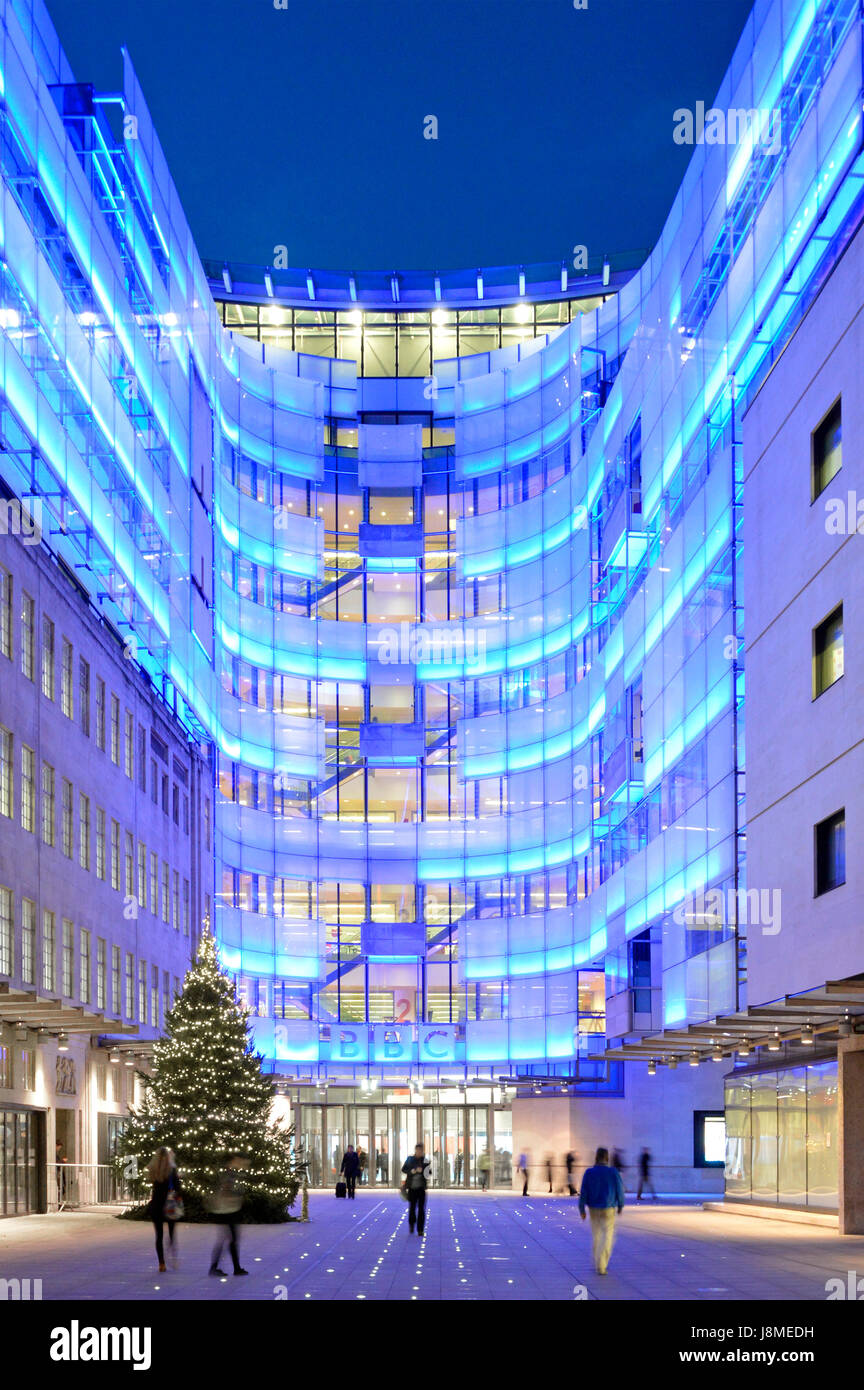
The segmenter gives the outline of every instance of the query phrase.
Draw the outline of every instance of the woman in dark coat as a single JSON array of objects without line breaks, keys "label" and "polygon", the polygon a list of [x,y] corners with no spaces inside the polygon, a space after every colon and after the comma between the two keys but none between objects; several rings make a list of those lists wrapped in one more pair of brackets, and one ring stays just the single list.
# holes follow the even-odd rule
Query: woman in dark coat
[{"label": "woman in dark coat", "polygon": [[177,1168],[173,1152],[162,1145],[156,1152],[147,1170],[147,1174],[152,1184],[150,1212],[156,1235],[155,1245],[160,1272],[166,1272],[164,1249],[164,1227],[167,1223],[172,1264],[176,1269],[177,1263],[175,1241],[175,1231],[178,1215],[168,1213],[175,1212],[182,1196]]}]

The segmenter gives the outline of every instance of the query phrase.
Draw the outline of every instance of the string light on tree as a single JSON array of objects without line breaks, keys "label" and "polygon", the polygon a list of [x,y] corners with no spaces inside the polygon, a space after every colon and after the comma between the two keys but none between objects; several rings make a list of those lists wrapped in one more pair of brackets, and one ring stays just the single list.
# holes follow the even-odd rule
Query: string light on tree
[{"label": "string light on tree", "polygon": [[214,937],[206,931],[201,940],[198,958],[184,979],[183,992],[165,1018],[165,1036],[155,1043],[153,1076],[146,1079],[143,1105],[132,1113],[118,1150],[123,1159],[135,1158],[140,1173],[145,1170],[156,1148],[164,1144],[174,1151],[186,1197],[187,1216],[205,1215],[204,1199],[213,1191],[228,1153],[246,1154],[250,1167],[244,1178],[248,1214],[255,1220],[283,1220],[300,1186],[292,1155],[292,1131],[271,1119],[274,1090],[271,1079],[261,1071],[262,1056],[253,1050],[248,1024],[249,1010],[237,1000],[232,982],[220,969]]}]

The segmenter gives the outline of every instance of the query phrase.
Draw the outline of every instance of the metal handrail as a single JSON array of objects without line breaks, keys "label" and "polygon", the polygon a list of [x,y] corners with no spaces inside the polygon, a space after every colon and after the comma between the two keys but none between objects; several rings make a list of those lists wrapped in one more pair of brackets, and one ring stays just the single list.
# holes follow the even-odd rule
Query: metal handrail
[{"label": "metal handrail", "polygon": [[88,1164],[68,1162],[48,1163],[48,1183],[47,1202],[49,1212],[101,1205],[131,1205],[135,1200],[132,1194],[132,1183],[112,1164]]}]

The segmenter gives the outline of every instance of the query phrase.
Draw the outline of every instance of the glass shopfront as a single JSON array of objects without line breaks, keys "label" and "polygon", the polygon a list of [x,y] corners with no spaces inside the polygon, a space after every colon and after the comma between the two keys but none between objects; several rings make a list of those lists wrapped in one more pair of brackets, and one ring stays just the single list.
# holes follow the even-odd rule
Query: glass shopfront
[{"label": "glass shopfront", "polygon": [[838,1152],[837,1148],[838,1068],[836,1059],[768,1072],[744,1073],[726,1079],[726,1145],[725,1190],[727,1197],[756,1203],[834,1211],[838,1206]]},{"label": "glass shopfront", "polygon": [[[391,1188],[400,1186],[402,1164],[420,1142],[431,1161],[431,1184],[438,1188],[480,1188],[486,1178],[488,1185],[510,1189],[512,1178],[512,1115],[509,1109],[490,1102],[478,1104],[414,1103],[407,1091],[403,1103],[372,1104],[354,1103],[308,1103],[302,1100],[294,1108],[295,1130],[298,1153],[307,1160],[310,1187],[330,1187],[336,1183],[347,1144],[352,1143],[361,1157],[360,1186]],[[488,1151],[489,1165],[479,1164],[480,1157]],[[395,1101],[397,1093],[387,1092],[388,1101]]]}]

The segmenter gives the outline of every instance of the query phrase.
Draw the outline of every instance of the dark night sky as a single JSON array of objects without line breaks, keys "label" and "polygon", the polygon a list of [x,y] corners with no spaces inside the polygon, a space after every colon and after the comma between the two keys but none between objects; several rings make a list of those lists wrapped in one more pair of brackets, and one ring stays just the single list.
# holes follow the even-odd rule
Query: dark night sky
[{"label": "dark night sky", "polygon": [[[672,141],[672,111],[715,96],[752,0],[588,0],[588,10],[574,10],[573,0],[290,0],[278,11],[271,0],[47,0],[77,77],[107,91],[120,87],[120,43],[129,47],[201,255],[269,264],[276,244],[286,244],[291,265],[343,269],[437,269],[567,259],[575,242],[587,245],[590,254],[638,252],[654,245],[690,155]],[[438,116],[439,140],[423,139],[423,117]]]}]

